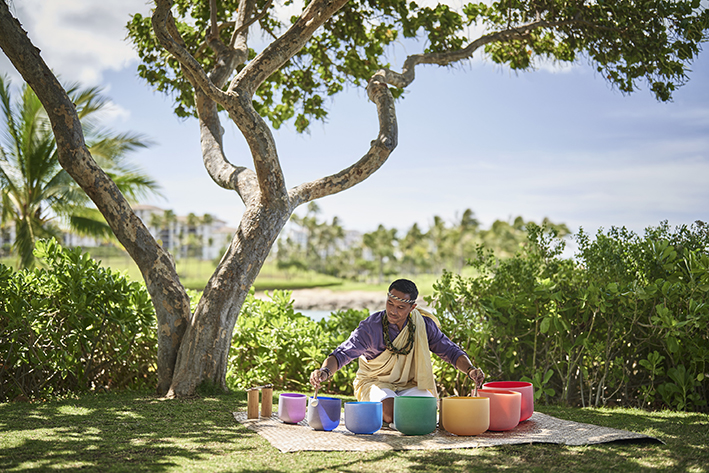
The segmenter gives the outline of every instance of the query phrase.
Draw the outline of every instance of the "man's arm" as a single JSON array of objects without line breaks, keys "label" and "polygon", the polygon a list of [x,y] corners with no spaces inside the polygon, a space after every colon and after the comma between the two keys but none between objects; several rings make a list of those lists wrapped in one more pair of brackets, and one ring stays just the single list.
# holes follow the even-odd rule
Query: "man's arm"
[{"label": "man's arm", "polygon": [[476,387],[480,388],[484,380],[485,376],[482,370],[473,366],[465,351],[447,337],[440,329],[433,320],[429,318],[425,318],[427,334],[429,345],[431,351],[463,372],[472,380],[476,383]]},{"label": "man's arm", "polygon": [[473,381],[474,381],[477,388],[481,387],[484,380],[485,376],[484,372],[479,368],[475,368],[470,361],[467,355],[460,355],[456,361],[455,366],[457,369],[463,372]]}]

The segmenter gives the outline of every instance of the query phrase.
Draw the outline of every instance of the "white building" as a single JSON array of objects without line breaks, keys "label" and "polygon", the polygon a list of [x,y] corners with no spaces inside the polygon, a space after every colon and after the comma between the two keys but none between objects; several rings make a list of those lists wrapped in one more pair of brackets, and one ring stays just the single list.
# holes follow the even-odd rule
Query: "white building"
[{"label": "white building", "polygon": [[[205,214],[202,218],[192,214],[188,216],[176,216],[171,211],[148,205],[137,205],[132,208],[136,214],[143,222],[161,246],[172,253],[177,259],[190,256],[197,256],[205,260],[215,259],[221,256],[224,250],[229,244],[236,229],[226,226],[226,222]],[[196,250],[199,254],[195,255]]]}]

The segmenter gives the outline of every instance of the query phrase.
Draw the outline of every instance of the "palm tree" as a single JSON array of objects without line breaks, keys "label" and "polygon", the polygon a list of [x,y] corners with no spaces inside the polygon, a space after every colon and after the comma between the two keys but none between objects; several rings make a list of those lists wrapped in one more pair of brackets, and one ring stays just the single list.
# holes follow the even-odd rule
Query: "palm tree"
[{"label": "palm tree", "polygon": [[[34,243],[39,237],[60,237],[62,228],[78,234],[106,239],[114,238],[110,228],[84,192],[59,165],[56,144],[48,117],[34,92],[26,84],[20,89],[20,101],[13,103],[10,90],[11,84],[7,77],[0,76],[0,98],[4,122],[0,144],[0,204],[2,208],[2,227],[14,224],[16,231],[14,246],[22,267],[31,267],[34,263]],[[140,147],[145,147],[149,144],[142,136],[128,133],[118,134],[102,129],[95,116],[109,104],[100,94],[100,88],[79,89],[77,84],[67,89],[77,109],[84,128],[87,146],[96,161],[116,183],[126,196],[134,201],[150,192],[157,192],[158,184],[125,161],[126,153]]]},{"label": "palm tree", "polygon": [[395,260],[395,256],[396,244],[398,241],[396,234],[397,232],[396,228],[386,229],[381,223],[374,232],[367,233],[363,235],[363,246],[370,249],[378,264],[378,280],[381,284],[384,280],[384,267],[386,262]]}]

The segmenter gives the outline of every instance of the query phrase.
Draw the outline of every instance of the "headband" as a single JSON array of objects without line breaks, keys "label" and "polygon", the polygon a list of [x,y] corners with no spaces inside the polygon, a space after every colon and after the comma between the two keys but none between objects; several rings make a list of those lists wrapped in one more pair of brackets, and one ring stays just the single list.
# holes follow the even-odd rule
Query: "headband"
[{"label": "headband", "polygon": [[390,292],[388,292],[388,296],[392,298],[393,299],[406,303],[410,304],[414,304],[416,301],[416,299],[405,299],[398,297],[394,295]]}]

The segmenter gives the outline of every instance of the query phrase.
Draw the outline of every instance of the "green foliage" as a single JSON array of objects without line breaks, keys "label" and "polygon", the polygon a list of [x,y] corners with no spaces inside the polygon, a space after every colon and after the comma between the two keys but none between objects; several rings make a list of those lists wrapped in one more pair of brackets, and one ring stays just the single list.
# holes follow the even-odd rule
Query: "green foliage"
[{"label": "green foliage", "polygon": [[[317,322],[321,327],[326,336],[325,344],[323,345],[325,355],[329,355],[332,350],[348,339],[353,330],[357,328],[360,322],[370,315],[368,310],[350,310],[341,310],[334,312],[328,317]],[[358,366],[358,362],[354,361],[337,371],[327,385],[327,389],[338,394],[347,395],[353,395],[353,384]]]},{"label": "green foliage", "polygon": [[[459,52],[476,40],[494,62],[522,70],[532,68],[541,61],[572,62],[583,56],[612,84],[624,93],[632,93],[644,82],[658,100],[670,101],[673,91],[687,80],[686,72],[707,38],[709,13],[699,0],[628,0],[581,2],[575,0],[533,1],[503,0],[491,3],[468,3],[457,12],[446,5],[422,6],[408,0],[350,0],[306,42],[300,51],[259,87],[254,100],[254,108],[277,128],[292,119],[298,131],[305,131],[313,120],[324,120],[327,115],[326,99],[345,89],[345,85],[364,86],[377,70],[388,67],[394,42],[404,42],[407,47],[417,42],[425,43],[424,53],[442,54]],[[158,90],[174,97],[176,115],[183,117],[195,114],[194,94],[177,61],[162,50],[153,33],[150,20],[136,13],[128,25],[129,35],[142,61],[138,74]],[[175,0],[173,14],[186,48],[207,72],[215,64],[215,54],[205,41],[210,25],[208,3]],[[293,7],[289,1],[284,5],[258,0],[255,8],[265,14],[251,29],[263,37],[279,37],[298,17],[284,23],[284,7]],[[234,1],[216,2],[220,39],[228,45],[235,26],[231,19],[237,8]],[[472,27],[485,34],[477,39],[466,37]],[[403,90],[393,88],[394,97],[402,97]],[[248,61],[254,59],[258,51],[250,49]]]},{"label": "green foliage", "polygon": [[[346,339],[362,318],[368,316],[367,311],[342,311],[334,313],[330,318],[316,322],[293,310],[290,291],[273,291],[270,301],[255,298],[252,291],[247,297],[236,325],[229,356],[229,370],[226,383],[232,388],[243,389],[258,385],[273,384],[275,389],[310,391],[309,376],[312,371],[320,367],[322,362],[336,346]],[[336,373],[324,390],[333,389],[342,394],[351,394],[355,368],[350,366]]]},{"label": "green foliage", "polygon": [[0,352],[2,356],[0,368],[0,401],[22,398],[32,398],[75,392],[114,388],[154,386],[156,382],[155,365],[157,343],[154,310],[144,285],[129,281],[125,276],[103,267],[78,249],[65,250],[54,240],[38,242],[35,254],[48,268],[14,271],[0,264]]},{"label": "green foliage", "polygon": [[[446,272],[435,286],[432,302],[440,316],[444,330],[475,357],[492,379],[527,379],[534,383],[538,400],[597,406],[614,403],[650,408],[705,409],[707,397],[707,366],[709,347],[709,230],[703,222],[671,230],[666,223],[647,229],[643,238],[623,228],[613,228],[606,233],[599,231],[594,241],[582,231],[577,235],[578,251],[575,259],[560,258],[564,243],[535,225],[528,225],[529,242],[514,258],[499,260],[480,249],[471,264],[479,273],[469,279]],[[442,374],[444,390],[459,389],[448,367],[437,365]]]}]

